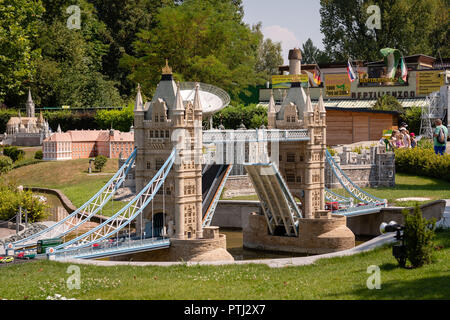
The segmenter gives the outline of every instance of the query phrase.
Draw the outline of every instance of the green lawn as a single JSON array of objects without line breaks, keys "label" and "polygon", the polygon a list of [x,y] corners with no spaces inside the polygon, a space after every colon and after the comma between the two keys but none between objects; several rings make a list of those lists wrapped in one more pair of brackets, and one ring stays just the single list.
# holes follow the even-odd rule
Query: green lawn
[{"label": "green lawn", "polygon": [[[345,257],[319,260],[313,265],[296,267],[272,268],[262,265],[197,266],[150,267],[125,266],[103,267],[80,265],[81,289],[68,290],[66,286],[68,264],[46,261],[2,267],[0,274],[0,298],[13,299],[41,299],[58,294],[68,298],[87,299],[184,299],[194,300],[213,299],[227,300],[232,299],[290,299],[294,300],[307,299],[450,299],[450,231],[438,232],[435,245],[444,247],[434,251],[434,262],[417,269],[400,269],[392,255],[392,249],[387,246],[361,254]],[[368,278],[367,268],[372,265],[380,266],[381,274],[381,290],[370,290],[365,286]]]},{"label": "green lawn", "polygon": [[[395,199],[410,197],[426,197],[431,199],[430,201],[441,199],[450,199],[450,183],[445,181],[426,177],[414,176],[406,174],[398,173],[396,175],[396,186],[392,188],[363,188],[363,190],[377,197],[384,199],[388,199],[389,205],[410,206],[415,202],[403,202],[395,201]],[[247,196],[240,196],[225,200],[258,200],[257,195],[251,195]],[[336,193],[348,196],[348,195],[344,189],[331,189]]]}]

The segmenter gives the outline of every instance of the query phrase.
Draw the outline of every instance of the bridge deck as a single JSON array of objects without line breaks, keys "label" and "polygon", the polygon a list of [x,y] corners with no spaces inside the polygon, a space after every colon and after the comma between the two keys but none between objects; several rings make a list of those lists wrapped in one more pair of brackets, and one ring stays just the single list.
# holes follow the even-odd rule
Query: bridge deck
[{"label": "bridge deck", "polygon": [[99,247],[89,247],[67,252],[55,252],[55,260],[74,259],[74,258],[83,259],[91,259],[109,257],[141,252],[168,248],[170,245],[170,239],[158,239],[150,238],[152,239],[133,240],[129,240],[119,243],[109,245],[109,244],[101,245],[100,243]]}]

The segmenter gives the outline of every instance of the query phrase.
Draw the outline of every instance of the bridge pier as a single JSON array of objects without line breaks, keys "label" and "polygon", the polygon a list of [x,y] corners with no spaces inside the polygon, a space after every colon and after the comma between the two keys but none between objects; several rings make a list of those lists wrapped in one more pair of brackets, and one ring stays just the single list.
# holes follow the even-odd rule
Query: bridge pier
[{"label": "bridge pier", "polygon": [[328,214],[315,218],[310,219],[306,218],[299,220],[299,233],[298,237],[292,237],[272,235],[268,232],[267,224],[263,215],[259,215],[255,213],[251,213],[248,217],[249,221],[244,227],[243,232],[243,243],[244,247],[251,249],[297,253],[314,254],[322,254],[340,251],[355,247],[355,236],[351,230],[346,226],[346,217]]},{"label": "bridge pier", "polygon": [[201,239],[182,239],[172,238],[170,247],[166,249],[151,251],[119,256],[110,258],[110,260],[117,261],[157,261],[161,262],[184,261],[188,262],[213,261],[232,261],[235,259],[226,251],[226,236],[219,233],[219,227],[204,227],[204,237]]}]

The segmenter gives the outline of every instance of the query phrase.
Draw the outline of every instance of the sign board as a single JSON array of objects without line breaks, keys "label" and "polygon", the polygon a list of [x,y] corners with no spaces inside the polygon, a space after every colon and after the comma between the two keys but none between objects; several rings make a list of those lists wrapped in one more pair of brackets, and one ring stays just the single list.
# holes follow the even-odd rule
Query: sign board
[{"label": "sign board", "polygon": [[351,82],[346,73],[341,74],[325,74],[325,90],[326,96],[331,97],[351,97]]},{"label": "sign board", "polygon": [[308,75],[304,74],[301,74],[297,75],[273,75],[272,78],[272,88],[290,88],[292,82],[297,82],[308,83]]},{"label": "sign board", "polygon": [[440,87],[444,85],[444,75],[442,74],[443,70],[436,70],[432,71],[417,71],[416,76],[416,95],[428,95],[435,91],[439,91]]}]

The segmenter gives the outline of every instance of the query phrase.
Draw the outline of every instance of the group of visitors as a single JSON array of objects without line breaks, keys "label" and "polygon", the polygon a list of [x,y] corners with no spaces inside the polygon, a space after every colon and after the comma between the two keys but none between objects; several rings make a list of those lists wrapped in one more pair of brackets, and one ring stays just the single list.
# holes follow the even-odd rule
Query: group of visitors
[{"label": "group of visitors", "polygon": [[389,140],[389,143],[393,149],[404,148],[413,148],[417,147],[417,143],[415,135],[412,131],[411,133],[406,129],[408,124],[402,123],[401,127],[397,130],[393,130],[391,137]]},{"label": "group of visitors", "polygon": [[[386,139],[385,143],[392,149],[407,148],[413,148],[417,147],[417,141],[414,133],[407,131],[407,123],[402,123],[398,130],[393,130],[390,139]],[[442,120],[436,118],[435,123],[435,128],[433,134],[433,140],[434,150],[436,154],[443,155],[446,153],[446,147],[448,136],[448,131],[447,127],[442,124]]]}]

